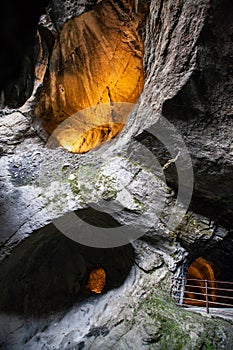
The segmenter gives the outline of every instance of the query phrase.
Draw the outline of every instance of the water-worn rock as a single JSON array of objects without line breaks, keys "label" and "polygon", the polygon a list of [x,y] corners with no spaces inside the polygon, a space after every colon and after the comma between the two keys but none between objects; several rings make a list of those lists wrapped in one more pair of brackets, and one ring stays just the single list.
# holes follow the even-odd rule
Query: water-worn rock
[{"label": "water-worn rock", "polygon": [[[86,108],[110,102],[126,102],[135,103],[143,88],[144,79],[143,68],[143,41],[139,34],[145,18],[145,11],[135,12],[131,2],[123,1],[119,4],[113,1],[109,0],[100,3],[90,10],[77,17],[68,20],[62,27],[58,34],[53,32],[54,36],[54,44],[49,62],[47,71],[34,111],[35,116],[43,121],[43,127],[50,133],[66,118]],[[101,112],[92,117],[98,122]]]},{"label": "water-worn rock", "polygon": [[[84,155],[72,154],[63,149],[50,149],[44,146],[45,134],[40,123],[32,124],[35,109],[46,77],[54,38],[70,18],[88,11],[88,4],[94,9],[95,2],[65,2],[52,0],[50,6],[50,19],[41,24],[39,35],[40,48],[34,90],[29,100],[18,110],[3,110],[0,117],[1,139],[0,179],[1,183],[1,262],[0,273],[2,288],[0,327],[0,347],[7,350],[59,349],[105,349],[232,349],[232,323],[199,315],[191,315],[176,307],[170,297],[171,275],[185,276],[189,262],[204,253],[211,260],[217,259],[228,266],[225,277],[230,279],[232,242],[230,229],[218,226],[215,221],[217,215],[213,210],[207,218],[196,214],[195,210],[207,213],[199,204],[204,198],[210,209],[214,204],[229,227],[232,204],[230,195],[232,159],[230,123],[228,102],[230,94],[229,38],[232,28],[229,22],[231,6],[228,0],[222,2],[202,0],[188,1],[172,0],[152,0],[148,10],[146,26],[144,30],[145,44],[144,66],[145,80],[144,89],[124,130],[116,140]],[[177,184],[173,170],[175,160],[149,133],[142,131],[156,122],[162,112],[173,123],[184,137],[193,160],[195,175],[195,199],[192,212],[187,213],[178,229],[173,232],[166,226],[175,204],[176,194],[165,183],[161,168],[151,153],[144,153],[141,143],[145,144],[167,169],[165,173],[171,185]],[[130,223],[135,225],[135,234],[141,237],[129,246],[106,251],[95,248],[84,248],[63,237],[50,223],[70,211],[91,225],[105,227],[122,227]],[[100,295],[79,294],[87,279],[86,271],[96,264],[104,265],[107,271],[107,289]],[[111,211],[106,214],[97,214],[99,200]],[[225,260],[220,258],[222,249],[227,252]],[[133,2],[135,11],[143,0]],[[69,300],[60,301],[69,293]],[[10,306],[13,311],[15,315],[9,315]],[[11,306],[10,295],[15,299]]]},{"label": "water-worn rock", "polygon": [[[148,106],[155,102],[157,110],[160,99],[163,106],[161,110],[164,116],[173,123],[184,139],[192,158],[195,180],[193,207],[204,214],[226,224],[231,224],[233,204],[232,197],[233,189],[232,168],[233,164],[232,121],[232,68],[232,25],[233,7],[231,1],[226,0],[221,3],[217,1],[212,2],[207,14],[208,1],[185,2],[184,6],[180,8],[173,3],[171,17],[169,12],[170,8],[161,3],[161,10],[166,19],[162,16],[156,27],[157,34],[154,46],[148,37],[148,48],[145,63],[151,78],[146,80],[142,104],[149,110]],[[163,164],[167,161],[167,150],[149,135],[140,135],[140,140],[153,151]],[[174,168],[170,167],[166,173],[168,181],[177,185],[177,180]],[[167,18],[175,22],[171,29],[165,28]],[[178,22],[173,9],[181,11]],[[184,11],[190,11],[190,24]],[[173,50],[174,46],[173,39],[176,43],[177,50]],[[151,59],[156,51],[156,60]],[[201,21],[206,15],[205,24]],[[188,41],[190,34],[193,39]],[[175,79],[180,79],[178,85]],[[193,16],[199,20],[194,21]],[[178,92],[173,84],[180,90]],[[196,15],[199,10],[201,15]]]}]

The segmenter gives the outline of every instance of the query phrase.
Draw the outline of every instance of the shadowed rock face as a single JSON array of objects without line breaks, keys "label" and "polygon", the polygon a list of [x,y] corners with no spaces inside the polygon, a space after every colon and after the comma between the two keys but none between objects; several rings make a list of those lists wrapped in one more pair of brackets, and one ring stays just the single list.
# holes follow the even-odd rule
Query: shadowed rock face
[{"label": "shadowed rock face", "polygon": [[[1,291],[0,310],[5,312],[18,313],[24,315],[38,315],[42,316],[51,312],[60,311],[91,296],[91,290],[96,293],[103,293],[121,285],[129,273],[133,263],[134,257],[134,252],[132,246],[128,246],[111,249],[97,249],[83,246],[72,241],[63,235],[52,225],[50,225],[32,235],[29,239],[19,245],[12,256],[6,259],[0,268],[0,287]],[[105,274],[105,282],[101,289],[97,288],[94,282],[90,283],[90,275],[97,266],[101,266]]]},{"label": "shadowed rock face", "polygon": [[[206,13],[206,19],[199,37],[193,41],[193,46],[187,43],[190,35],[196,35],[201,19],[201,12],[198,20],[192,20],[188,25],[185,11],[190,10],[193,16],[195,11],[199,11],[205,2],[194,2],[182,7],[182,16],[171,15],[172,11],[179,11],[174,2],[174,7],[170,13],[168,5],[167,9],[161,1],[161,18],[154,27],[156,32],[155,55],[153,60],[153,49],[148,35],[148,50],[146,47],[146,59],[145,63],[149,72],[149,76],[146,80],[143,98],[143,107],[153,102],[152,94],[156,102],[160,100],[159,94],[163,90],[164,101],[161,111],[166,118],[173,123],[184,139],[192,158],[194,173],[194,193],[192,205],[193,209],[212,218],[217,219],[223,224],[231,226],[232,222],[233,204],[232,198],[233,188],[233,173],[232,130],[233,125],[232,110],[232,71],[233,67],[230,61],[232,56],[232,41],[233,29],[232,25],[233,9],[232,1],[226,0],[220,2],[214,0]],[[137,138],[153,151],[163,165],[169,157],[165,147],[145,132]],[[166,178],[173,186],[177,187],[177,179],[175,166],[170,166],[166,172]],[[185,77],[184,85],[176,91],[173,84],[178,77]],[[176,38],[179,28],[179,24],[182,20],[187,31],[183,36],[181,30]],[[170,34],[164,25],[170,17],[173,24]],[[186,68],[192,66],[190,74],[185,76]],[[178,65],[173,64],[180,55]],[[179,18],[177,23],[174,18]],[[166,73],[166,78],[162,79]]]},{"label": "shadowed rock face", "polygon": [[43,126],[50,133],[64,120],[71,115],[86,108],[101,104],[115,102],[123,102],[136,103],[144,84],[143,61],[143,42],[139,33],[144,23],[145,14],[142,7],[137,14],[131,1],[126,0],[118,2],[110,0],[101,2],[92,9],[78,17],[68,20],[62,27],[59,33],[55,35],[55,41],[46,78],[35,109],[35,115],[44,120]]},{"label": "shadowed rock face", "polygon": [[[41,93],[43,90],[55,111],[62,118],[57,105],[65,107],[62,90],[50,101],[49,91],[52,73],[56,72],[47,68],[54,64],[44,42],[40,64],[37,66],[38,89],[23,108],[14,112],[5,109],[0,120],[3,137],[0,140],[3,157],[0,159],[1,180],[3,182],[1,200],[1,258],[2,258],[0,270],[5,314],[0,314],[0,346],[5,350],[32,350],[42,347],[68,350],[75,349],[102,350],[102,349],[140,350],[143,348],[176,349],[232,349],[232,325],[219,320],[206,319],[198,315],[187,315],[186,312],[176,307],[170,299],[171,274],[181,273],[189,251],[192,261],[201,256],[211,262],[218,260],[227,266],[224,278],[232,278],[232,240],[230,238],[231,233],[208,219],[191,212],[176,231],[172,232],[165,226],[174,206],[175,193],[167,188],[162,180],[158,182],[156,167],[149,172],[137,162],[140,155],[140,144],[132,137],[156,122],[157,116],[163,112],[169,120],[173,121],[180,133],[183,134],[194,162],[196,194],[200,194],[199,200],[193,208],[203,211],[202,198],[207,198],[211,216],[222,207],[230,212],[233,201],[227,192],[233,162],[230,147],[232,134],[226,104],[230,99],[229,80],[229,38],[232,26],[229,23],[231,6],[228,1],[207,0],[181,1],[181,0],[151,0],[145,29],[144,72],[145,72],[144,90],[120,137],[99,150],[102,158],[107,161],[101,164],[97,156],[99,151],[90,152],[79,156],[60,149],[49,150],[37,136],[29,117],[34,118],[35,103],[43,100]],[[95,224],[95,215],[89,210],[80,214],[88,202],[97,203],[99,199],[105,199],[107,204],[117,199],[125,209],[109,216],[118,227],[138,219],[144,236],[132,243],[135,249],[135,260],[129,274],[123,269],[115,270],[126,263],[120,253],[115,260],[114,253],[105,257],[101,248],[98,260],[94,258],[93,250],[82,250],[70,241],[67,245],[62,237],[55,241],[42,229],[40,237],[36,231],[69,210],[77,210],[77,215],[86,219],[89,224]],[[87,286],[90,273],[97,263],[106,271],[106,293],[94,296],[76,303],[83,286]],[[53,0],[52,8],[59,12],[54,13],[55,27],[62,31],[64,26],[75,25],[77,19],[70,19],[73,10],[63,16],[60,10],[65,9],[64,1]],[[155,154],[163,166],[171,158],[161,144],[144,132],[139,138]],[[34,313],[37,301],[41,311],[45,307],[56,312],[64,300],[62,311],[42,319],[21,318],[29,299]],[[62,59],[64,54],[56,48],[59,36],[47,28],[40,28],[40,38],[47,38],[52,48],[51,35],[56,43],[54,50],[58,50]],[[165,207],[158,222],[154,222],[163,192],[166,196]],[[176,184],[172,165],[166,169],[170,183]],[[38,288],[37,280],[44,283],[51,281],[43,290]],[[66,84],[66,93],[72,87],[70,96],[74,96],[72,75],[71,85]],[[206,35],[212,27],[215,37],[207,40]],[[59,79],[65,84],[67,75],[59,72]],[[124,283],[119,288],[113,289],[115,280]],[[8,290],[16,299],[11,307]],[[65,67],[73,73],[72,59]],[[19,313],[20,317],[7,314],[10,309]],[[72,47],[67,34],[64,47]],[[77,103],[71,99],[69,114]],[[125,150],[128,147],[134,157],[133,160]],[[225,180],[221,187],[216,179]],[[220,260],[223,250],[227,259]],[[87,9],[89,3],[83,2],[83,9]],[[215,203],[217,209],[213,214],[212,205]],[[215,271],[216,278],[220,278],[220,271]],[[104,213],[98,219],[103,224]],[[93,260],[91,266],[88,264],[86,258]],[[50,299],[56,289],[56,299]],[[219,86],[214,78],[217,71]],[[180,111],[178,101],[183,103]],[[61,275],[55,267],[60,266]],[[77,63],[76,53],[72,56]],[[123,179],[123,186],[117,181]],[[120,279],[122,273],[127,279]],[[122,189],[130,189],[122,194]],[[58,254],[53,254],[57,246]]]},{"label": "shadowed rock face", "polygon": [[22,105],[30,95],[32,93],[34,76],[34,58],[33,49],[39,18],[45,11],[45,7],[49,2],[46,0],[35,0],[33,3],[29,0],[22,0],[20,3],[16,0],[10,0],[8,1],[2,1],[0,7],[0,40],[1,44],[0,61],[0,105],[6,105],[10,107],[18,107]]}]

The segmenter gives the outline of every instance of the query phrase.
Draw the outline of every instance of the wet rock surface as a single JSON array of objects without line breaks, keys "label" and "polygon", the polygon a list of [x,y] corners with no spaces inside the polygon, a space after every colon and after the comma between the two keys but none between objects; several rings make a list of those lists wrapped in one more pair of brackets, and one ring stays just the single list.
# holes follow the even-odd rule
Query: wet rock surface
[{"label": "wet rock surface", "polygon": [[[0,187],[1,252],[0,279],[1,291],[0,348],[7,350],[62,349],[91,349],[95,350],[112,349],[232,349],[232,322],[202,315],[189,314],[175,306],[170,296],[172,276],[184,276],[189,262],[201,255],[228,265],[225,278],[230,278],[232,241],[230,228],[232,160],[230,98],[230,48],[229,39],[232,27],[229,21],[232,4],[228,2],[190,1],[151,1],[144,30],[145,42],[144,68],[145,78],[144,90],[122,133],[117,139],[84,155],[72,154],[62,149],[50,149],[45,146],[46,135],[40,124],[32,123],[35,108],[46,74],[50,56],[47,46],[43,45],[36,73],[34,92],[26,104],[17,110],[5,109],[1,111],[0,124],[1,132]],[[155,155],[163,166],[172,156],[148,133],[142,131],[156,122],[162,112],[183,135],[193,161],[195,180],[195,194],[192,209],[174,232],[166,226],[175,204],[177,175],[174,171],[174,162],[165,168],[165,175],[171,188],[165,183],[161,167],[150,157],[143,158],[142,143]],[[54,230],[51,221],[70,211],[89,224],[107,228],[118,227],[137,222],[135,233],[138,239],[129,246],[109,249],[88,248],[76,243]],[[53,27],[40,29],[40,35],[52,45],[51,32],[59,31],[67,20],[96,5],[92,2],[67,2],[51,1],[50,16],[53,22]],[[96,264],[102,265],[107,271],[106,288],[102,295],[89,295],[85,288],[89,270]],[[102,200],[114,212],[97,214],[95,206]],[[225,260],[220,258],[222,250],[226,255]],[[221,270],[216,275],[221,278]]]}]

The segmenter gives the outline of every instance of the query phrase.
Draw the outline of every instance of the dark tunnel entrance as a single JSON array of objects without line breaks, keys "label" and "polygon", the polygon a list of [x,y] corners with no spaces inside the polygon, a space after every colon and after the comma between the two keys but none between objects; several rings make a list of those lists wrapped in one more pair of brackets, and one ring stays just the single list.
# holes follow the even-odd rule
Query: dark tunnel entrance
[{"label": "dark tunnel entrance", "polygon": [[84,246],[73,241],[63,235],[51,224],[44,228],[34,233],[28,238],[16,247],[9,257],[5,258],[0,267],[0,287],[1,293],[0,306],[0,310],[9,313],[17,313],[23,315],[30,315],[41,316],[52,312],[61,311],[87,298],[104,293],[111,289],[119,287],[123,283],[130,271],[134,261],[134,252],[131,245],[113,248],[95,248]]},{"label": "dark tunnel entrance", "polygon": [[190,261],[187,271],[185,282],[183,297],[183,304],[187,305],[204,306],[208,303],[209,307],[219,307],[223,308],[228,307],[233,307],[233,238],[229,236],[219,243],[216,243],[203,250],[199,256],[195,255]]}]

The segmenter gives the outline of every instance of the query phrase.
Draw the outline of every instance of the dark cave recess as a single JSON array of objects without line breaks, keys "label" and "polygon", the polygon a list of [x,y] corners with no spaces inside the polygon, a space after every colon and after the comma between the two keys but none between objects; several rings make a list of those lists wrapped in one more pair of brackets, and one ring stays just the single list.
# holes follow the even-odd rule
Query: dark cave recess
[{"label": "dark cave recess", "polygon": [[119,287],[124,281],[131,269],[134,259],[134,252],[131,245],[115,248],[104,249],[98,248],[94,248],[81,245],[67,238],[56,229],[52,223],[44,228],[34,233],[15,248],[11,255],[3,260],[0,267],[0,287],[1,293],[0,306],[0,310],[9,313],[17,313],[23,315],[41,315],[53,312],[61,311],[97,293],[93,293],[87,287],[91,272],[98,266],[105,270],[106,278],[106,282],[102,291],[104,293],[111,289]]},{"label": "dark cave recess", "polygon": [[0,105],[2,104],[6,106],[16,108],[23,104],[32,91],[34,75],[33,48],[35,44],[36,31],[40,16],[45,13],[45,9],[48,4],[48,0],[34,0],[36,1],[24,0],[20,1],[14,0],[9,0],[7,1],[2,1],[0,7],[0,41],[2,45],[0,53],[0,91],[1,95],[0,100]]}]

